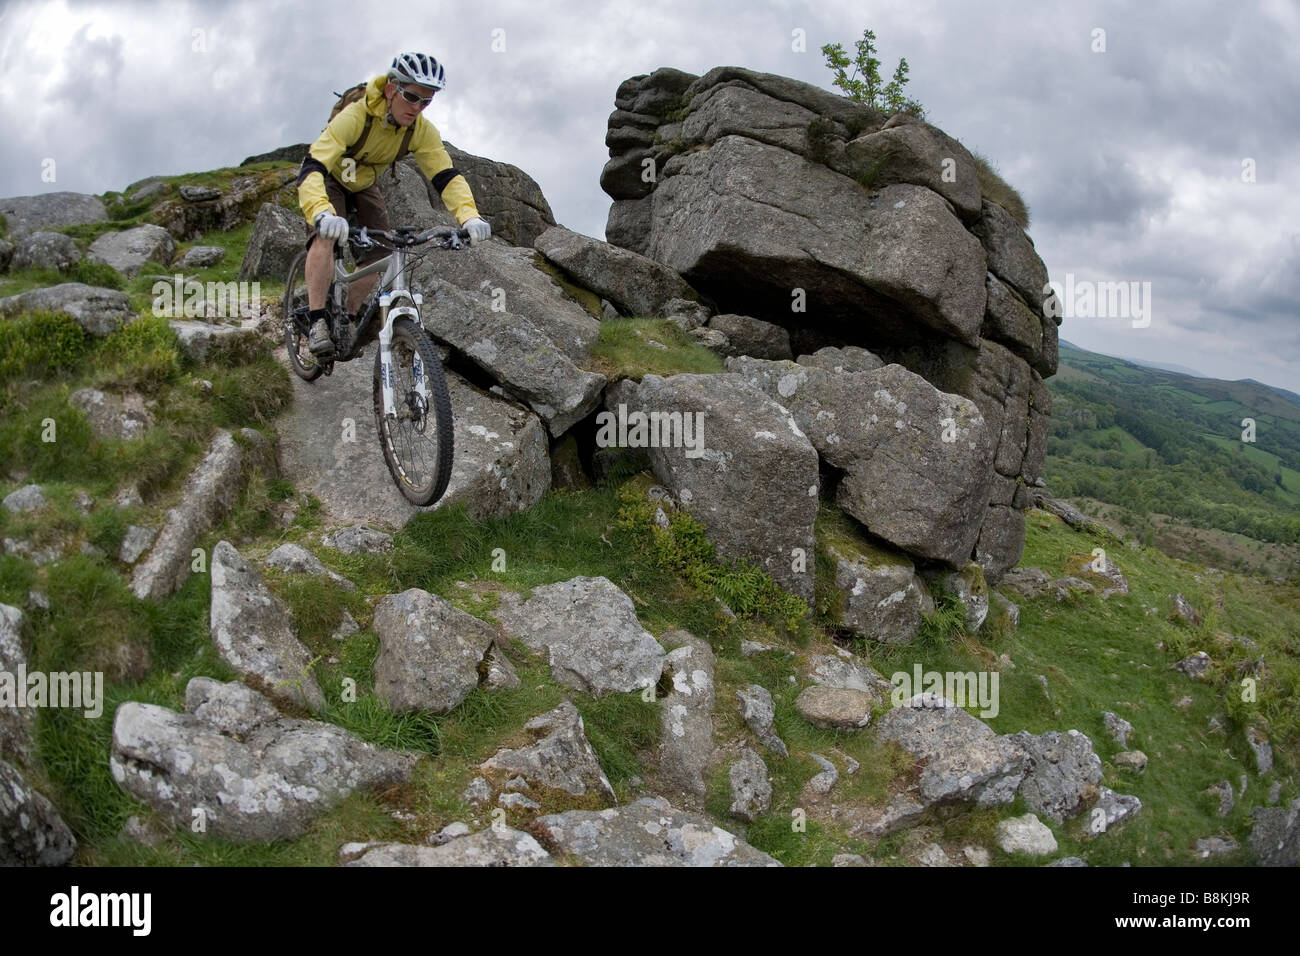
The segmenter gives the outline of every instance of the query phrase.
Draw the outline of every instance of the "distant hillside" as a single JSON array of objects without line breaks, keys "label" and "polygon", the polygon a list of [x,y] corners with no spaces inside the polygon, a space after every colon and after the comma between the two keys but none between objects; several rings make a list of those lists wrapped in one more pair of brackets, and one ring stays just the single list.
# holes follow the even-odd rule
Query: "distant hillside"
[{"label": "distant hillside", "polygon": [[[1248,570],[1300,574],[1300,470],[1300,396],[1250,380],[1230,382],[1150,368],[1062,343],[1059,373],[1047,381],[1053,396],[1053,427],[1046,470],[1050,490],[1062,498],[1093,499],[1111,506],[1107,515],[1146,542],[1177,543],[1183,552]],[[1205,537],[1178,532],[1184,526],[1221,531],[1215,551],[1206,551]],[[1267,560],[1246,540],[1231,548],[1232,534],[1279,547],[1265,549]],[[1254,442],[1246,440],[1245,419],[1254,420]]]}]

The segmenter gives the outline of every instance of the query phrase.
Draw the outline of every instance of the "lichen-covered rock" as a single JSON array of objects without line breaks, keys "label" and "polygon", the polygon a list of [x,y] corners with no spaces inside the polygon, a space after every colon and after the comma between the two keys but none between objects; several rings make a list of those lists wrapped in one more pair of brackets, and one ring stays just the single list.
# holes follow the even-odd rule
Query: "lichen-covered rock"
[{"label": "lichen-covered rock", "polygon": [[175,241],[165,228],[152,224],[143,224],[130,229],[104,233],[92,242],[88,251],[88,261],[103,263],[128,276],[135,276],[146,263],[153,262],[163,266],[170,265],[175,254]]},{"label": "lichen-covered rock", "polygon": [[732,817],[747,822],[751,822],[770,808],[772,793],[772,787],[767,775],[767,767],[761,757],[749,747],[744,747],[729,769],[729,779],[732,801],[729,811]]},{"label": "lichen-covered rock", "polygon": [[870,722],[873,699],[871,695],[859,690],[835,688],[818,685],[813,685],[802,691],[795,703],[796,708],[805,719],[817,726],[829,729],[856,730],[866,726]]},{"label": "lichen-covered rock", "polygon": [[67,864],[76,852],[77,842],[70,829],[47,798],[30,787],[18,770],[5,760],[0,760],[0,866],[61,866]]},{"label": "lichen-covered rock", "polygon": [[706,792],[705,772],[713,749],[712,739],[713,725],[712,714],[715,698],[714,679],[715,657],[709,643],[684,631],[673,631],[660,636],[661,642],[673,647],[665,657],[665,667],[671,674],[671,690],[660,702],[660,730],[657,765],[664,780],[690,794],[701,798]]},{"label": "lichen-covered rock", "polygon": [[553,710],[531,719],[524,725],[535,741],[530,747],[501,750],[483,763],[479,769],[508,776],[520,775],[532,785],[564,791],[576,796],[596,793],[612,803],[617,797],[586,736],[582,718],[573,704],[566,700]]},{"label": "lichen-covered rock", "polygon": [[1031,812],[1019,817],[1009,818],[998,823],[996,829],[996,837],[999,847],[1006,853],[1021,853],[1033,856],[1045,856],[1057,852],[1058,846],[1055,838],[1050,829]]},{"label": "lichen-covered rock", "polygon": [[1096,798],[1102,775],[1102,765],[1089,738],[1075,729],[1062,734],[1053,730],[1036,736],[1023,730],[1012,737],[1023,748],[1028,756],[1026,773],[1019,791],[1030,811],[1049,817],[1058,824],[1079,813]]},{"label": "lichen-covered rock", "polygon": [[775,714],[774,705],[770,692],[760,685],[755,684],[743,689],[737,690],[742,716],[749,728],[764,746],[783,757],[788,756],[788,750],[785,744],[776,733],[773,726]]},{"label": "lichen-covered rock", "polygon": [[129,298],[125,292],[92,286],[77,282],[69,282],[30,290],[19,294],[0,299],[0,317],[11,318],[20,314],[38,311],[61,312],[71,315],[89,335],[101,337],[116,331],[136,317],[136,313],[130,308]]},{"label": "lichen-covered rock", "polygon": [[662,798],[643,798],[628,806],[598,811],[575,811],[539,817],[533,825],[533,831],[552,852],[569,854],[592,866],[779,866],[780,862],[752,847],[739,837],[714,825],[707,817],[678,810]]},{"label": "lichen-covered rock", "polygon": [[281,717],[267,698],[241,684],[194,677],[187,686],[185,714],[150,704],[128,702],[117,708],[109,763],[113,778],[126,792],[146,803],[175,826],[190,831],[197,819],[203,819],[205,834],[241,842],[264,842],[301,836],[316,818],[359,788],[407,782],[420,755],[378,748],[331,724]]},{"label": "lichen-covered rock", "polygon": [[605,577],[577,577],[566,581],[534,588],[532,598],[518,604],[505,599],[493,614],[506,633],[534,649],[546,649],[553,675],[563,684],[593,695],[640,690],[658,683],[666,655],[661,645],[638,622],[632,600]]},{"label": "lichen-covered rock", "polygon": [[340,864],[349,867],[478,867],[555,866],[549,855],[530,834],[502,826],[494,826],[472,834],[458,837],[438,846],[425,846],[394,843],[349,843],[340,848]]}]

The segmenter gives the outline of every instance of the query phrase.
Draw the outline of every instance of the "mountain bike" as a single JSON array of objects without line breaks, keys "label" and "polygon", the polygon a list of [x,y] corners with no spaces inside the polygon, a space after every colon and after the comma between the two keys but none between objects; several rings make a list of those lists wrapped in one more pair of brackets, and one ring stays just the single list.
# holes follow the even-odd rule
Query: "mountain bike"
[{"label": "mountain bike", "polygon": [[[465,229],[441,228],[420,232],[410,226],[389,230],[350,230],[348,242],[354,254],[378,247],[391,248],[390,255],[350,272],[345,269],[341,243],[334,243],[334,272],[327,296],[328,321],[336,354],[322,359],[308,349],[310,320],[305,277],[306,250],[301,251],[289,267],[284,297],[285,343],[292,370],[307,383],[332,373],[335,362],[353,360],[365,354],[360,344],[378,323],[378,343],[373,372],[373,402],[380,443],[388,469],[403,496],[418,507],[433,504],[443,496],[451,476],[454,437],[450,399],[441,362],[418,314],[423,297],[407,287],[407,268],[414,260],[424,258],[408,251],[429,242],[442,249],[466,249],[469,235]],[[346,290],[353,281],[383,271],[383,276],[365,302],[355,329],[346,310]]]}]

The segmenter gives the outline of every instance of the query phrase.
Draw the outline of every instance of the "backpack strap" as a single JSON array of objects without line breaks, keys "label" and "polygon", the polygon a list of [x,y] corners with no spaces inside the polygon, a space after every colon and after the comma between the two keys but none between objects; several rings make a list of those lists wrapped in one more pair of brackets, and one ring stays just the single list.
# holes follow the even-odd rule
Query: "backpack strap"
[{"label": "backpack strap", "polygon": [[374,118],[372,114],[367,113],[363,129],[360,136],[344,153],[344,157],[355,158],[367,139],[373,123]]},{"label": "backpack strap", "polygon": [[397,163],[400,162],[409,151],[409,145],[412,138],[415,126],[418,121],[418,119],[407,128],[400,145],[396,156],[391,167],[392,176],[395,181],[397,180]]}]

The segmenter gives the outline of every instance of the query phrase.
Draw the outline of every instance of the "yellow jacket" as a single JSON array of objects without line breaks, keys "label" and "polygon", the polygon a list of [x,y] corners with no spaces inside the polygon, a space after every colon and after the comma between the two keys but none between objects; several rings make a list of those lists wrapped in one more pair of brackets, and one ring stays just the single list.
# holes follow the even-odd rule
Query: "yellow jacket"
[{"label": "yellow jacket", "polygon": [[[298,188],[300,208],[310,224],[322,210],[339,215],[327,198],[324,176],[326,171],[353,193],[373,185],[377,178],[395,159],[406,129],[386,122],[388,109],[383,93],[388,76],[379,74],[368,82],[365,96],[341,110],[311,146],[300,170]],[[416,118],[409,148],[424,176],[430,179],[438,190],[446,207],[460,225],[479,216],[468,182],[455,168],[437,130],[421,113]],[[358,155],[350,177],[344,179],[342,162],[346,151],[361,135],[367,112],[375,117],[369,134]],[[423,224],[395,224],[416,226]]]}]

